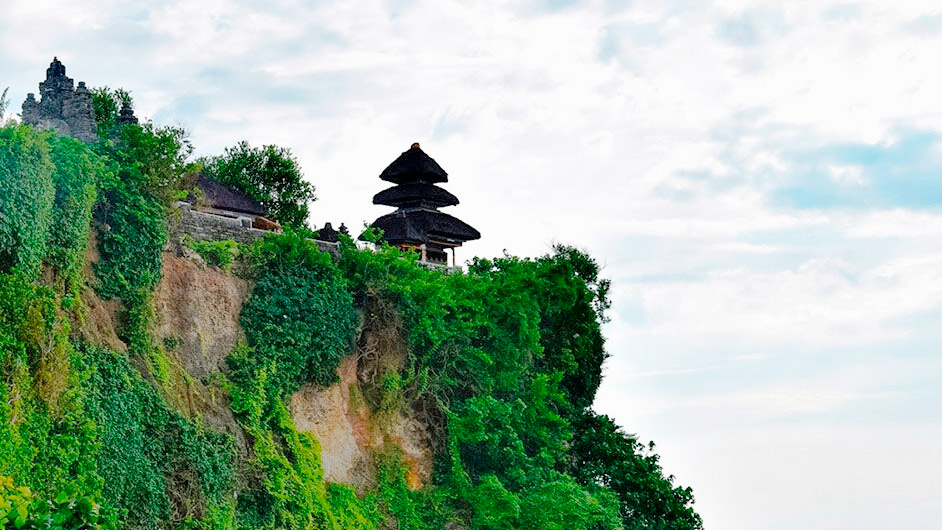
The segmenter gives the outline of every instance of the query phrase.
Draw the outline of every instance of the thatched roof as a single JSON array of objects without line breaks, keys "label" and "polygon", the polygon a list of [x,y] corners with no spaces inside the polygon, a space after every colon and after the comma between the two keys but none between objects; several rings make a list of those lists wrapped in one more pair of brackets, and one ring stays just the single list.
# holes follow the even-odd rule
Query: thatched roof
[{"label": "thatched roof", "polygon": [[371,225],[383,231],[383,238],[393,244],[408,243],[420,244],[434,241],[455,243],[459,245],[466,241],[479,239],[481,235],[478,231],[466,223],[454,217],[434,210],[417,209],[415,210],[400,210],[376,219]]},{"label": "thatched roof", "polygon": [[420,182],[432,183],[447,182],[447,174],[434,160],[421,150],[418,143],[414,143],[410,149],[404,152],[381,173],[380,179],[399,184],[405,183]]},{"label": "thatched roof", "polygon": [[407,183],[391,187],[376,194],[373,199],[373,203],[398,207],[406,205],[423,203],[429,206],[436,207],[458,205],[459,201],[453,194],[435,185],[426,183]]},{"label": "thatched roof", "polygon": [[[231,186],[219,182],[202,174],[197,180],[195,184],[202,192],[202,204],[217,209],[263,216],[267,215],[267,211],[263,205],[245,193]],[[188,200],[194,200],[191,195]]]}]

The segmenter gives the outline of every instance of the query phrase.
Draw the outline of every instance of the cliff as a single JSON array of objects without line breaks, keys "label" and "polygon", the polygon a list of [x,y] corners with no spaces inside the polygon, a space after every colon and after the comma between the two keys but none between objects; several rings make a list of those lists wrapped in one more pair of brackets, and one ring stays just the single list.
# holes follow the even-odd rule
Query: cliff
[{"label": "cliff", "polygon": [[114,129],[114,136],[93,145],[15,125],[0,128],[0,519],[9,528],[116,528],[499,530],[697,529],[702,526],[692,508],[692,493],[663,475],[655,453],[591,408],[606,356],[602,331],[609,286],[592,258],[573,247],[561,246],[538,258],[475,259],[465,271],[432,270],[417,264],[414,254],[385,246],[363,250],[345,235],[326,251],[303,234],[288,233],[201,242],[180,236],[181,214],[172,199],[185,194],[186,165],[183,141],[174,131],[130,123]]}]

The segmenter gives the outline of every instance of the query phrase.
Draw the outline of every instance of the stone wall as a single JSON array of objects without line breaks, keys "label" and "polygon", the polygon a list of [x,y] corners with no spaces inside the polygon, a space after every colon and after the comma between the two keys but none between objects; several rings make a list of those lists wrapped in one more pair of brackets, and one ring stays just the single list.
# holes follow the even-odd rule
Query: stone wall
[{"label": "stone wall", "polygon": [[196,240],[204,241],[209,240],[224,240],[228,239],[248,243],[264,237],[269,231],[251,228],[251,218],[247,217],[239,218],[225,217],[220,215],[193,210],[191,204],[184,202],[176,202],[175,206],[179,216],[175,221],[174,239],[187,235]]},{"label": "stone wall", "polygon": [[[249,216],[236,218],[195,210],[189,202],[177,201],[174,205],[176,212],[172,219],[171,243],[178,249],[182,248],[184,234],[198,241],[231,240],[246,243],[250,243],[264,237],[272,232],[251,227],[252,220]],[[315,240],[320,250],[326,251],[339,256],[339,247],[338,243]]]}]

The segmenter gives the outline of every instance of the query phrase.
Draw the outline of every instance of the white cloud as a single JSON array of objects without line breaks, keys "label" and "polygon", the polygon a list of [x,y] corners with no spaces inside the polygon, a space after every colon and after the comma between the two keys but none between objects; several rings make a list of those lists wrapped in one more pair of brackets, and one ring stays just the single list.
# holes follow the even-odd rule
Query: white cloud
[{"label": "white cloud", "polygon": [[847,218],[843,222],[847,236],[853,238],[887,238],[914,239],[929,239],[929,243],[935,243],[942,234],[942,214],[931,212],[910,210],[898,208],[889,210],[878,210]]},{"label": "white cloud", "polygon": [[836,182],[842,184],[848,183],[851,184],[860,185],[864,184],[862,173],[862,167],[858,165],[830,165],[828,168],[831,178]]},{"label": "white cloud", "polygon": [[745,267],[711,272],[706,277],[683,281],[649,282],[632,287],[643,299],[646,321],[636,330],[641,333],[679,337],[720,338],[753,341],[773,341],[817,346],[856,344],[897,339],[908,336],[912,332],[899,322],[915,313],[942,309],[942,253],[934,256],[896,259],[869,270],[859,271],[850,263],[837,259],[818,258],[807,261],[795,269],[771,273],[751,271]]}]

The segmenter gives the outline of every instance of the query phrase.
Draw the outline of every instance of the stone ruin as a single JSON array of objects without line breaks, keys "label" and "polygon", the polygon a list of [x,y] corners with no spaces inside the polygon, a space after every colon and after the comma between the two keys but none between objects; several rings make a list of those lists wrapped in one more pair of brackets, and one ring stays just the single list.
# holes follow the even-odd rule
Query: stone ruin
[{"label": "stone ruin", "polygon": [[98,139],[97,127],[91,95],[84,82],[79,82],[78,86],[73,89],[73,79],[66,76],[65,66],[55,57],[47,70],[46,80],[39,83],[40,100],[37,101],[33,93],[29,93],[22,106],[22,121],[41,129],[54,130],[63,135],[67,135],[86,142],[93,142]]}]

